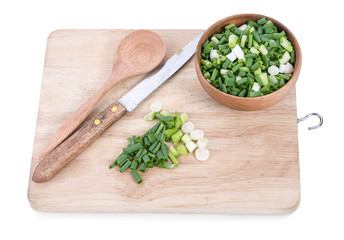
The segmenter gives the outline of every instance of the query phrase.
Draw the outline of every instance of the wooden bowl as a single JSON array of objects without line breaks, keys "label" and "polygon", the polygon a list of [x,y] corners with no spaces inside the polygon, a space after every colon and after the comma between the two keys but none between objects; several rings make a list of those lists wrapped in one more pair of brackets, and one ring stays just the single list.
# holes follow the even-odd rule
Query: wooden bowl
[{"label": "wooden bowl", "polygon": [[[195,57],[196,72],[200,82],[205,91],[217,102],[227,107],[238,110],[250,111],[261,110],[272,106],[284,99],[295,85],[299,75],[302,61],[301,50],[299,45],[295,37],[290,30],[281,23],[270,17],[257,14],[241,14],[235,15],[220,20],[208,28],[203,35],[198,43],[196,50]],[[202,73],[200,67],[200,62],[203,43],[215,33],[219,33],[224,31],[225,26],[234,23],[237,27],[245,23],[249,20],[253,20],[255,21],[265,16],[275,24],[279,31],[285,31],[287,37],[294,47],[295,57],[294,71],[291,78],[283,87],[276,91],[267,95],[251,98],[234,96],[223,92],[217,89],[207,82]]]}]

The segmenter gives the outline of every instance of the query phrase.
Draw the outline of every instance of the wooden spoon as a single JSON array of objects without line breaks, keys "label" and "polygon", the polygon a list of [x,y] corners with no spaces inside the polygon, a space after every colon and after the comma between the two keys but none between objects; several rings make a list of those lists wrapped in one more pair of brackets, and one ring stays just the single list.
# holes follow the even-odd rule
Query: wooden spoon
[{"label": "wooden spoon", "polygon": [[78,127],[89,114],[99,101],[119,82],[150,71],[156,67],[162,60],[165,54],[166,48],[164,42],[158,34],[148,30],[139,30],[131,33],[124,38],[120,43],[115,54],[112,71],[109,77],[103,86],[75,112],[62,124],[45,146],[41,152],[39,158],[42,159],[72,134],[74,130]]}]

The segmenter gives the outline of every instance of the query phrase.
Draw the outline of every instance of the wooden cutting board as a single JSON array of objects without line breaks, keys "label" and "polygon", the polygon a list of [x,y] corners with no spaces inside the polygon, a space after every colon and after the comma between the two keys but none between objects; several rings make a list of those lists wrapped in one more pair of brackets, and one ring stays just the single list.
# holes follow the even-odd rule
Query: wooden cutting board
[{"label": "wooden cutting board", "polygon": [[[32,207],[39,211],[66,212],[138,212],[193,213],[258,214],[277,214],[288,213],[296,209],[300,200],[298,144],[295,88],[285,100],[271,108],[255,112],[244,112],[229,109],[218,104],[205,93],[198,81],[194,67],[194,57],[137,108],[123,117],[113,125],[98,139],[50,181],[45,183],[35,183],[31,181],[32,172],[38,163],[38,154],[51,136],[66,119],[71,114],[101,86],[111,71],[114,52],[121,39],[133,30],[57,30],[50,34],[48,39],[32,160],[28,192],[29,201]],[[129,172],[119,173],[118,169],[109,170],[108,167],[126,144],[126,137],[133,135],[141,135],[154,124],[145,121],[141,118],[149,111],[149,104],[154,101],[160,101],[167,111],[187,112],[195,127],[203,130],[209,139],[210,160],[203,162],[197,161],[193,154],[180,159],[180,165],[173,170],[154,168],[141,175],[144,181],[139,185],[134,182]],[[199,34],[202,30],[155,30],[165,41],[167,48],[166,60]],[[100,102],[89,118],[94,116],[137,84],[148,75],[144,75],[129,80],[118,85]]]}]

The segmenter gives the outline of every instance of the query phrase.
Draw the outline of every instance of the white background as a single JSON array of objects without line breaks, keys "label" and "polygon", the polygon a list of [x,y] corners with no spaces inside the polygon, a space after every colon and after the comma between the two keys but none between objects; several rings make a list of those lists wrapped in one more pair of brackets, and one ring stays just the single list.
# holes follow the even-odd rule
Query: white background
[{"label": "white background", "polygon": [[[218,239],[223,238],[242,239],[343,239],[344,189],[343,125],[344,65],[344,45],[343,8],[339,5],[341,1],[275,1],[253,1],[249,0],[241,1],[230,0],[184,1],[175,0],[171,1],[65,1],[0,1],[0,56],[1,106],[0,215],[0,239],[114,239]],[[318,130],[308,131],[307,126],[317,123],[317,119],[312,119],[299,125],[299,139],[301,182],[301,202],[299,208],[292,214],[276,216],[199,215],[185,214],[133,214],[43,213],[34,211],[30,206],[27,199],[27,187],[41,83],[47,36],[51,31],[62,28],[133,29],[205,29],[220,18],[239,13],[258,13],[270,16],[284,23],[294,34],[300,43],[303,55],[303,65],[297,88],[298,118],[310,112],[318,112],[324,116],[324,125]]]}]

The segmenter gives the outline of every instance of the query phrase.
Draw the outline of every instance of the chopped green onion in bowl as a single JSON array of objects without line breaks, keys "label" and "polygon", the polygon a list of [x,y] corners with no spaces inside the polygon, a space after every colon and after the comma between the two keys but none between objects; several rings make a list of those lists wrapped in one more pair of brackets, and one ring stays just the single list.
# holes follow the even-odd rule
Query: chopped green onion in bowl
[{"label": "chopped green onion in bowl", "polygon": [[202,44],[201,62],[201,71],[205,79],[214,87],[223,92],[234,96],[243,97],[257,97],[269,94],[283,87],[291,78],[294,70],[295,56],[295,51],[285,32],[279,32],[276,26],[268,18],[264,17],[256,21],[249,20],[248,22],[240,26],[233,24],[226,26],[223,32],[214,34]]}]

